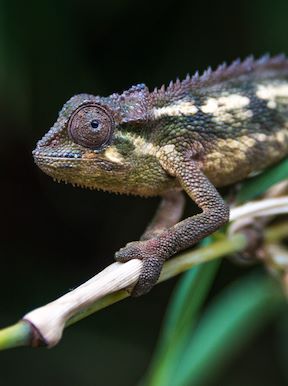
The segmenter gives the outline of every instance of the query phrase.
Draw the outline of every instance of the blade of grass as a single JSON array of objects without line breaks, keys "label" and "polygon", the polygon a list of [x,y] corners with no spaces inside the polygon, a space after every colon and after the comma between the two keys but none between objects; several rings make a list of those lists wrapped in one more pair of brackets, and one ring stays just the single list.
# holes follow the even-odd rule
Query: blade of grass
[{"label": "blade of grass", "polygon": [[[216,260],[204,265],[203,264],[188,271],[183,276],[179,281],[176,288],[173,293],[166,312],[165,321],[161,333],[161,340],[164,345],[170,340],[178,335],[181,329],[182,333],[187,320],[195,319],[210,287],[210,285],[216,274],[220,261]],[[205,243],[201,243],[201,246],[208,246],[212,240],[212,236],[207,242],[205,239]],[[180,325],[182,328],[179,329]]]},{"label": "blade of grass", "polygon": [[240,191],[237,195],[236,198],[238,202],[244,202],[252,199],[264,193],[269,188],[275,184],[283,180],[288,179],[288,159],[285,159],[277,164],[271,167],[261,174],[245,181],[242,186]]},{"label": "blade of grass", "polygon": [[[159,386],[163,385],[167,386],[169,383],[181,351],[182,351],[188,336],[196,322],[200,309],[205,299],[210,288],[219,266],[220,261],[213,261],[190,270],[180,280],[169,304],[157,349],[156,349],[153,360],[148,373],[146,384],[152,386],[152,385]],[[205,245],[209,243],[207,239]]]},{"label": "blade of grass", "polygon": [[252,274],[225,289],[222,294],[218,296],[199,321],[199,325],[193,333],[189,344],[182,356],[178,367],[174,373],[173,386],[201,385],[215,377],[219,372],[229,361],[232,357],[251,337],[254,334],[278,312],[284,303],[284,298],[279,288],[273,280],[269,279],[265,276]]}]

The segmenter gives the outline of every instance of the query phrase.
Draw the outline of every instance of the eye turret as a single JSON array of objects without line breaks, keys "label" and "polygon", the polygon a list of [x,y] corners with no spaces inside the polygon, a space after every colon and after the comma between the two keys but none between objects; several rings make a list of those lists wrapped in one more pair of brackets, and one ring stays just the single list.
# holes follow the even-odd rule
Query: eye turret
[{"label": "eye turret", "polygon": [[73,112],[68,123],[68,132],[71,139],[76,143],[84,147],[99,151],[108,146],[113,136],[114,125],[114,121],[109,111],[99,104],[91,103],[81,106]]}]

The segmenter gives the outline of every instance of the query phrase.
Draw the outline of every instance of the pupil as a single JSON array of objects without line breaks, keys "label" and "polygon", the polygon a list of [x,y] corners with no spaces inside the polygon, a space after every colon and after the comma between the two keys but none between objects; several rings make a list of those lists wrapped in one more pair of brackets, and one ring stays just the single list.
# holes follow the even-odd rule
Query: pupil
[{"label": "pupil", "polygon": [[99,121],[97,120],[92,120],[91,122],[91,126],[93,129],[97,129],[99,125]]}]

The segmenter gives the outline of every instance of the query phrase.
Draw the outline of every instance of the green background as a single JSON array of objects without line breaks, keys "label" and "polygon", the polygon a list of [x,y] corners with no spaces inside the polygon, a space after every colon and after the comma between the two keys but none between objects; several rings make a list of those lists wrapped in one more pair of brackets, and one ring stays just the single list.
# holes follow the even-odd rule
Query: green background
[{"label": "green background", "polygon": [[[112,262],[113,253],[127,242],[138,238],[156,208],[158,200],[119,196],[77,189],[67,185],[54,183],[34,166],[31,152],[35,144],[53,123],[62,104],[75,93],[84,92],[105,95],[123,90],[137,83],[144,82],[151,89],[178,77],[183,78],[187,72],[202,71],[209,65],[214,67],[225,60],[229,62],[238,57],[243,58],[252,53],[257,57],[267,52],[274,54],[288,51],[288,0],[261,1],[256,0],[200,2],[196,1],[134,1],[130,0],[84,1],[0,1],[0,126],[1,204],[1,233],[0,326],[12,323],[28,311],[53,299],[81,283]],[[62,343],[52,350],[21,349],[0,353],[0,386],[69,385],[74,386],[135,385],[147,368],[171,291],[177,278],[157,287],[148,295],[136,300],[130,299],[100,312],[66,331]],[[233,361],[214,385],[247,386],[286,385],[288,380],[285,356],[278,354],[283,350],[288,361],[288,336],[279,333],[283,328],[283,320],[269,325]],[[247,271],[224,261],[212,291],[214,293]],[[186,213],[192,212],[190,203]]]}]

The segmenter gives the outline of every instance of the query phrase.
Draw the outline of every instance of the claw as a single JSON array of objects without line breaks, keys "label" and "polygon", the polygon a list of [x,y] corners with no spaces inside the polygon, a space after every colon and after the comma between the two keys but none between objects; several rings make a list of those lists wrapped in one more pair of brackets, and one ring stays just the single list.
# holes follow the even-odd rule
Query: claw
[{"label": "claw", "polygon": [[156,283],[159,277],[165,258],[160,254],[159,241],[156,239],[150,239],[145,241],[136,241],[128,243],[125,247],[121,248],[115,255],[116,261],[124,263],[132,259],[138,259],[143,260],[143,267],[137,283],[135,286],[131,295],[135,297],[142,295],[150,291],[151,289]]}]

